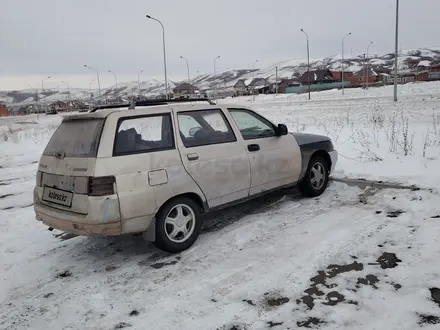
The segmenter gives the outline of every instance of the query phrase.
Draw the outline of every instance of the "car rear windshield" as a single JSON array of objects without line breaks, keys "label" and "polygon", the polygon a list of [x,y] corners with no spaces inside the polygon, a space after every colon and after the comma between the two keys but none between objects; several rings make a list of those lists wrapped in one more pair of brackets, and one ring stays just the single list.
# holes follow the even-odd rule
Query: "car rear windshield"
[{"label": "car rear windshield", "polygon": [[86,120],[71,120],[62,122],[51,138],[43,153],[43,154],[48,156],[77,157],[96,157],[99,145],[99,141],[103,127],[104,119],[88,119]]}]

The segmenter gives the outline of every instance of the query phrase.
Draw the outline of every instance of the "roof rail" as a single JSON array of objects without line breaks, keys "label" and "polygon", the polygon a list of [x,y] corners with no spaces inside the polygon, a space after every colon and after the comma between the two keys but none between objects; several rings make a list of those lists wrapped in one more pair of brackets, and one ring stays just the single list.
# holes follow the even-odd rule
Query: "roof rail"
[{"label": "roof rail", "polygon": [[169,100],[165,99],[156,99],[150,100],[138,101],[134,103],[115,104],[98,106],[90,110],[89,112],[95,112],[98,110],[108,109],[125,108],[133,109],[137,106],[154,106],[171,104],[176,103],[199,102],[207,102],[211,105],[215,105],[216,103],[207,98],[190,98],[186,99],[173,99]]}]

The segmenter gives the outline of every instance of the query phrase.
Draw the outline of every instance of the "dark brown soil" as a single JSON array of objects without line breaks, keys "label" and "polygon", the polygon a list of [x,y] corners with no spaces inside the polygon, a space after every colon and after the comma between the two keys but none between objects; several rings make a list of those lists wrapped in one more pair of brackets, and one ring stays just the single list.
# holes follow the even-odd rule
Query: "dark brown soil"
[{"label": "dark brown soil", "polygon": [[319,319],[315,317],[310,317],[304,321],[298,321],[297,323],[298,327],[312,328],[315,324],[316,325],[322,324],[326,322],[324,322]]},{"label": "dark brown soil", "polygon": [[379,289],[378,288],[375,284],[379,282],[379,279],[374,275],[370,274],[363,278],[358,278],[356,286],[358,289],[362,283],[362,285],[367,285],[371,286],[375,289]]},{"label": "dark brown soil", "polygon": [[418,314],[419,318],[419,322],[418,323],[419,325],[430,324],[440,324],[440,317],[435,316],[431,315],[423,314]]},{"label": "dark brown soil", "polygon": [[[345,265],[336,265],[332,264],[327,267],[326,271],[318,271],[318,275],[310,279],[312,283],[309,288],[304,291],[305,295],[304,294],[301,298],[297,300],[297,303],[304,303],[310,310],[314,308],[314,301],[316,297],[323,296],[324,292],[321,291],[316,287],[320,284],[328,288],[332,288],[336,286],[327,284],[327,279],[333,278],[340,274],[352,271],[363,271],[363,264],[355,261],[353,263]],[[339,304],[340,294],[334,291],[330,293],[335,296],[333,298],[339,297],[333,301]],[[330,305],[334,302],[330,300],[326,303]]]},{"label": "dark brown soil", "polygon": [[382,269],[394,268],[397,267],[399,262],[401,262],[401,260],[397,258],[395,254],[394,253],[390,253],[384,252],[377,260],[377,261],[380,265]]}]

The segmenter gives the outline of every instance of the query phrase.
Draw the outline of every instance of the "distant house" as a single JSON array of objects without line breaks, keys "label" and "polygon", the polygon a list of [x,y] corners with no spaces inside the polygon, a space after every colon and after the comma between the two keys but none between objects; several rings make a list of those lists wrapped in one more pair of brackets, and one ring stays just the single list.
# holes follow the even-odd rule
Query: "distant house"
[{"label": "distant house", "polygon": [[239,79],[234,86],[233,85],[235,95],[242,95],[246,94],[247,90],[247,85],[246,87],[245,79]]},{"label": "distant house", "polygon": [[287,87],[300,86],[300,82],[295,79],[287,78],[283,78],[278,82],[277,87],[275,84],[274,88],[277,88],[278,86],[278,93],[285,93],[285,91]]},{"label": "distant house", "polygon": [[347,80],[351,82],[352,85],[356,86],[360,86],[366,84],[372,84],[377,82],[379,77],[378,73],[373,70],[370,68],[365,68],[361,70],[354,73],[352,77],[348,78]]},{"label": "distant house", "polygon": [[315,70],[308,72],[307,71],[302,74],[299,80],[302,85],[308,85],[308,84],[310,80],[310,84],[312,84],[333,83],[337,81],[329,69],[317,69],[319,70]]},{"label": "distant house", "polygon": [[176,86],[173,90],[173,92],[176,96],[179,95],[185,94],[186,95],[190,94],[190,95],[194,94],[199,93],[199,89],[195,86],[186,82],[184,82],[177,85]]},{"label": "distant house", "polygon": [[6,105],[2,104],[0,104],[0,117],[3,116],[10,116],[11,114],[7,108]]},{"label": "distant house", "polygon": [[270,90],[270,83],[264,78],[253,78],[247,86],[248,90],[254,93],[268,93]]},{"label": "distant house", "polygon": [[57,101],[55,102],[50,104],[49,106],[49,110],[56,111],[66,111],[68,107],[67,108],[67,103],[61,101]]},{"label": "distant house", "polygon": [[431,62],[427,60],[423,60],[418,63],[415,69],[415,71],[419,72],[428,71],[430,70],[431,66]]},{"label": "distant house", "polygon": [[[342,71],[331,71],[331,73],[336,81],[341,82],[342,82]],[[349,78],[353,76],[353,72],[349,71],[344,71],[344,81],[349,81]]]}]

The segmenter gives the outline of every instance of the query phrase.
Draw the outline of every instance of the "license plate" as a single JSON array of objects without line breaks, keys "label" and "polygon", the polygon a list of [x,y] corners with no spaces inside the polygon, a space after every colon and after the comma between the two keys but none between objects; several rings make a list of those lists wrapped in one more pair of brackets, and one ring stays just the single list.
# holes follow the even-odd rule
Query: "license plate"
[{"label": "license plate", "polygon": [[71,192],[61,190],[48,187],[44,187],[43,195],[42,200],[45,201],[65,206],[70,207],[72,203],[73,193]]}]

